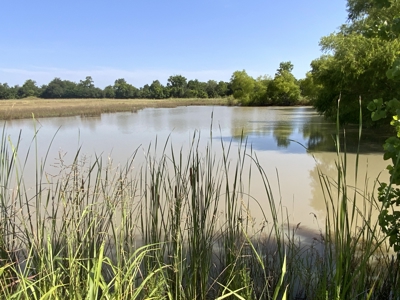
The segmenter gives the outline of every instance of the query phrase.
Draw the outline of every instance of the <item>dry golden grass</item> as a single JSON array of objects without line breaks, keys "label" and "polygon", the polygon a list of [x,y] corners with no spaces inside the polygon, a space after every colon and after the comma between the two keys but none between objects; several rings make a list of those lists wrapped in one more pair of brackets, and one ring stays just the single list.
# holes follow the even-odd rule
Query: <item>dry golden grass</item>
[{"label": "dry golden grass", "polygon": [[232,103],[232,99],[225,98],[205,99],[162,99],[158,100],[152,99],[50,99],[27,98],[23,99],[3,100],[0,103],[0,120],[31,118],[34,114],[35,118],[52,117],[73,116],[81,115],[82,116],[90,116],[99,115],[102,113],[109,113],[131,111],[136,111],[145,108],[167,108],[180,106],[199,105],[228,105]]}]

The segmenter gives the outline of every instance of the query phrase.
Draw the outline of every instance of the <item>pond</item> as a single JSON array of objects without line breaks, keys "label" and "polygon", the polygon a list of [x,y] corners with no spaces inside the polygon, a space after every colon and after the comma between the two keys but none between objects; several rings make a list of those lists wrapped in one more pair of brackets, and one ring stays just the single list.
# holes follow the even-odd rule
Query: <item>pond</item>
[{"label": "pond", "polygon": [[[334,143],[336,130],[335,124],[326,121],[310,107],[277,108],[273,107],[232,107],[188,106],[188,107],[145,109],[130,113],[103,114],[95,117],[77,117],[49,118],[37,120],[13,120],[6,123],[6,133],[15,144],[21,131],[20,160],[23,161],[29,148],[29,158],[26,163],[24,174],[27,186],[34,185],[36,162],[43,162],[46,156],[46,172],[51,176],[56,176],[61,160],[72,161],[79,149],[81,157],[93,162],[98,155],[116,165],[126,163],[138,149],[134,162],[134,167],[140,166],[149,148],[160,154],[166,143],[177,151],[188,151],[194,136],[199,138],[199,149],[205,149],[211,142],[218,158],[222,158],[219,153],[222,144],[233,153],[240,147],[246,147],[246,152],[257,158],[269,179],[276,200],[279,204],[290,223],[316,229],[324,227],[325,204],[320,182],[319,170],[334,180],[337,174],[336,169],[337,156]],[[383,160],[382,145],[385,139],[385,135],[364,131],[359,149],[358,174],[358,182],[354,181],[358,138],[358,126],[347,128],[345,132],[348,170],[348,184],[363,189],[364,185],[368,185],[367,191],[372,192],[374,182],[378,176],[386,181],[387,175],[384,169],[388,163]],[[264,217],[260,213],[259,205],[266,210],[268,205],[264,195],[263,182],[256,176],[251,176],[251,195],[258,200],[258,204],[252,203],[250,211],[257,223]],[[38,130],[36,145],[33,139],[35,130]],[[340,139],[341,147],[344,145],[343,134]]]}]

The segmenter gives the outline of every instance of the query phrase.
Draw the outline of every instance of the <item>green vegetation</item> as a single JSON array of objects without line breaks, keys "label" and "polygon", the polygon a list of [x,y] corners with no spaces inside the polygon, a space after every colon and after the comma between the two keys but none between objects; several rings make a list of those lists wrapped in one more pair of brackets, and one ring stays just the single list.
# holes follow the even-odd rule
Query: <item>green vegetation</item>
[{"label": "green vegetation", "polygon": [[291,73],[293,66],[290,62],[281,63],[274,80],[267,76],[261,76],[255,80],[243,70],[234,72],[230,82],[210,80],[206,82],[201,82],[197,80],[189,80],[181,75],[174,75],[169,77],[165,87],[157,80],[153,81],[151,85],[146,84],[141,88],[137,88],[130,84],[124,79],[117,79],[113,86],[109,85],[102,89],[96,87],[90,75],[78,83],[58,78],[53,79],[49,84],[38,87],[35,81],[30,79],[25,82],[22,87],[18,86],[11,87],[6,83],[0,85],[0,99],[21,99],[29,97],[37,97],[47,99],[75,99],[80,98],[89,99],[112,98],[119,99],[164,99],[175,98],[180,99],[197,98],[201,99],[226,98],[233,96],[241,105],[283,105],[308,104],[307,97],[301,97],[300,83]]},{"label": "green vegetation", "polygon": [[214,79],[207,82],[201,82],[197,80],[188,80],[181,75],[175,75],[169,77],[166,87],[157,80],[153,81],[151,85],[147,84],[140,88],[137,88],[122,78],[115,80],[114,85],[107,86],[103,89],[95,87],[93,79],[89,76],[77,83],[67,80],[62,80],[58,78],[53,79],[49,84],[38,87],[35,81],[29,79],[21,86],[10,87],[7,83],[0,84],[0,99],[20,99],[30,97],[37,97],[47,99],[72,99],[76,98],[95,99],[104,98],[127,99],[156,99],[179,98],[210,98],[227,97],[231,95],[230,83],[221,81],[217,83]]},{"label": "green vegetation", "polygon": [[[372,71],[376,71],[377,75],[380,79],[370,78],[375,89],[368,97],[380,97],[374,99],[368,103],[367,108],[371,112],[371,121],[376,122],[390,118],[390,124],[393,128],[396,135],[388,138],[384,144],[384,160],[391,160],[391,164],[387,166],[390,176],[389,182],[380,182],[378,190],[378,200],[382,203],[382,207],[379,213],[379,224],[383,232],[389,239],[389,243],[400,258],[400,212],[398,208],[400,204],[400,165],[400,102],[395,97],[399,95],[400,69],[400,53],[398,45],[398,38],[400,34],[400,4],[398,1],[382,0],[374,0],[370,1],[362,0],[349,0],[348,4],[349,10],[349,16],[354,22],[351,26],[342,28],[347,32],[353,34],[353,29],[360,34],[355,38],[362,39],[370,39],[371,44],[378,43],[385,47],[389,52],[379,52],[384,48],[376,47],[375,52],[380,59],[385,59],[387,63],[380,66],[373,65]],[[386,83],[386,87],[379,86],[379,82]],[[359,61],[363,61],[366,58],[362,55]]]},{"label": "green vegetation", "polygon": [[301,82],[296,80],[292,73],[293,65],[291,62],[282,62],[273,79],[267,76],[262,76],[255,79],[248,75],[245,70],[234,72],[231,79],[231,88],[233,93],[233,97],[239,100],[242,105],[252,105],[257,106],[274,105],[289,106],[287,105],[308,104],[308,98],[302,97],[301,88],[300,86]]},{"label": "green vegetation", "polygon": [[[281,63],[274,77],[267,75],[254,78],[247,74],[245,70],[233,72],[230,82],[209,80],[205,83],[196,79],[190,80],[179,74],[170,76],[165,86],[157,80],[138,88],[127,82],[122,78],[115,80],[114,85],[109,85],[102,89],[95,87],[92,78],[89,76],[77,83],[57,78],[39,88],[34,80],[29,79],[21,86],[10,87],[7,83],[0,84],[0,99],[19,99],[29,97],[37,97],[49,99],[93,98],[140,99],[199,98],[233,97],[242,105],[252,105],[256,106],[312,104],[318,112],[334,120],[337,113],[336,101],[340,97],[342,102],[340,116],[340,123],[358,123],[358,98],[362,98],[362,108],[364,114],[368,113],[367,108],[369,102],[380,97],[386,101],[400,96],[400,85],[386,76],[386,72],[399,72],[400,60],[400,3],[396,0],[347,0],[348,22],[342,25],[338,31],[321,38],[320,45],[324,54],[311,62],[311,70],[301,79],[297,79],[292,75],[293,64],[289,61]],[[370,119],[364,119],[365,125],[372,125]]]},{"label": "green vegetation", "polygon": [[[358,122],[358,100],[361,95],[364,115],[368,114],[366,108],[369,102],[376,98],[391,99],[400,96],[400,84],[386,77],[386,72],[400,56],[399,22],[400,18],[400,5],[399,1],[383,0],[348,0],[347,5],[348,9],[349,23],[342,25],[339,31],[321,39],[320,44],[325,54],[311,63],[312,71],[307,77],[316,87],[311,89],[313,104],[319,112],[330,118],[334,118],[337,112],[336,101],[340,96],[342,102],[340,116],[340,122]],[[372,122],[368,120],[364,120],[367,124]]]},{"label": "green vegetation", "polygon": [[33,114],[36,118],[55,117],[80,116],[84,117],[99,116],[103,113],[126,112],[133,112],[145,108],[171,108],[179,106],[206,105],[231,105],[235,104],[234,100],[230,97],[222,98],[205,99],[201,98],[175,98],[151,100],[147,99],[49,99],[29,98],[14,100],[2,100],[0,108],[0,120],[9,120],[14,119],[31,118]]},{"label": "green vegetation", "polygon": [[[380,211],[379,220],[380,225],[383,231],[389,238],[389,243],[400,257],[400,211],[397,210],[400,205],[400,190],[398,187],[400,184],[400,101],[395,98],[388,101],[383,102],[382,98],[378,98],[369,103],[368,108],[372,113],[370,118],[374,121],[378,121],[382,119],[386,119],[388,116],[392,117],[390,124],[395,130],[396,135],[388,138],[384,144],[384,160],[391,160],[391,164],[387,166],[390,176],[390,182],[381,182],[378,189],[379,193],[378,198],[384,208]],[[400,61],[396,61],[395,65],[387,73],[389,79],[400,81],[398,70],[400,65]]]},{"label": "green vegetation", "polygon": [[[61,156],[55,176],[46,172],[46,158],[28,157],[35,152],[38,132],[34,136],[33,143],[26,153],[19,146],[19,141],[6,141],[7,133],[3,130],[0,152],[0,231],[0,297],[8,299],[228,299],[388,299],[389,294],[396,298],[400,296],[400,283],[397,275],[399,262],[392,259],[385,246],[378,222],[372,218],[372,211],[379,209],[373,196],[346,183],[346,154],[339,151],[340,145],[337,139],[337,178],[330,178],[320,172],[321,188],[324,192],[327,215],[326,223],[312,242],[304,243],[299,240],[297,228],[290,225],[275,193],[280,187],[272,187],[257,156],[242,142],[237,150],[230,144],[214,145],[212,139],[204,149],[199,148],[199,139],[194,135],[190,150],[177,152],[167,142],[163,147],[149,145],[144,166],[134,166],[136,150],[125,166],[115,166],[96,156],[94,161],[89,161],[78,151],[70,163]],[[261,176],[264,186],[265,199],[251,198],[251,181],[256,176]],[[26,183],[25,162],[29,159],[36,160],[35,183],[33,189]],[[263,220],[253,220],[249,206],[251,202],[260,203],[260,210],[266,209]],[[361,207],[355,206],[359,198],[363,203]],[[215,149],[223,154],[217,155]]]},{"label": "green vegetation", "polygon": [[293,66],[290,62],[285,62],[280,64],[280,66],[276,73],[274,78],[271,82],[268,87],[267,94],[269,101],[274,105],[291,105],[295,104],[300,98],[301,91],[299,84],[296,79],[292,74]]}]

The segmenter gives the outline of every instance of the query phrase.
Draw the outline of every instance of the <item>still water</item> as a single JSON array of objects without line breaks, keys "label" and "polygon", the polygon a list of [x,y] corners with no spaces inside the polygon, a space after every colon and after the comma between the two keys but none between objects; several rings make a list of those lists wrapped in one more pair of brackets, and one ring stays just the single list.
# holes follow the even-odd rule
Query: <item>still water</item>
[{"label": "still water", "polygon": [[[163,148],[164,144],[172,145],[176,151],[188,149],[194,136],[200,136],[199,149],[203,149],[212,142],[214,152],[221,151],[221,144],[230,145],[232,151],[245,144],[248,152],[257,157],[268,177],[277,203],[281,205],[290,222],[313,229],[324,226],[325,204],[319,180],[318,169],[335,180],[337,158],[334,142],[336,129],[335,125],[326,121],[308,107],[281,108],[225,107],[190,106],[188,107],[145,109],[132,113],[116,113],[87,118],[81,117],[51,118],[36,120],[14,120],[6,123],[6,133],[15,144],[21,131],[20,160],[24,160],[26,153],[30,153],[24,172],[25,181],[27,185],[34,183],[36,163],[43,163],[46,157],[46,171],[49,176],[57,176],[60,160],[71,162],[80,148],[80,155],[89,161],[94,161],[96,156],[100,156],[116,165],[126,163],[132,155],[138,149],[133,166],[143,165],[143,157],[150,147],[156,152]],[[384,180],[388,179],[385,170],[387,164],[382,157],[382,146],[385,136],[371,132],[364,132],[360,146],[358,183],[354,180],[358,133],[358,127],[348,127],[346,131],[347,160],[349,179],[348,184],[363,189],[364,185],[368,185],[367,191],[373,193],[374,180],[379,176]],[[256,176],[252,176],[250,193],[256,198],[263,209],[268,210],[268,202],[265,198],[262,181]],[[256,221],[262,219],[259,208],[254,202],[249,209]],[[36,144],[33,140],[35,130],[38,130]]]}]

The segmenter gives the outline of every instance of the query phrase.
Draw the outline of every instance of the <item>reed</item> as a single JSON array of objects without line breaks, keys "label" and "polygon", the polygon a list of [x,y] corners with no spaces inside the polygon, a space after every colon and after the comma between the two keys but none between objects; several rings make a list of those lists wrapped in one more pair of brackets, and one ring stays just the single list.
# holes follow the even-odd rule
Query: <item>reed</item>
[{"label": "reed", "polygon": [[[299,241],[296,226],[291,226],[279,199],[274,197],[281,187],[272,187],[261,162],[244,139],[237,146],[230,143],[216,143],[212,138],[205,148],[200,147],[200,135],[196,133],[188,150],[176,150],[168,141],[159,147],[157,140],[146,149],[144,165],[133,171],[133,166],[138,150],[134,151],[127,164],[115,166],[97,155],[93,161],[86,160],[79,149],[71,163],[60,157],[58,176],[49,176],[46,172],[47,158],[34,157],[37,145],[36,132],[26,156],[21,156],[20,141],[9,141],[3,128],[0,150],[0,232],[0,297],[6,299],[266,299],[388,299],[399,299],[400,295],[397,260],[391,257],[377,222],[372,217],[372,211],[380,209],[374,196],[349,185],[346,155],[337,139],[337,178],[330,178],[320,171],[319,176],[325,199],[327,218],[318,238],[308,245]],[[251,196],[251,182],[256,175],[261,177],[264,189],[267,206]],[[35,182],[34,190],[25,185],[24,177],[32,175],[25,168],[28,159],[36,159]],[[263,212],[265,226],[259,228],[253,221],[249,207],[253,201]],[[356,181],[362,175],[355,173]]]},{"label": "reed", "polygon": [[212,98],[208,99],[194,98],[180,98],[158,99],[48,99],[32,98],[5,100],[1,100],[0,113],[0,120],[11,120],[16,119],[31,118],[32,114],[37,118],[56,117],[68,117],[72,116],[91,117],[99,116],[103,113],[128,112],[135,112],[138,110],[146,108],[171,108],[179,106],[202,105],[234,105],[236,102],[229,97],[225,98]]}]

